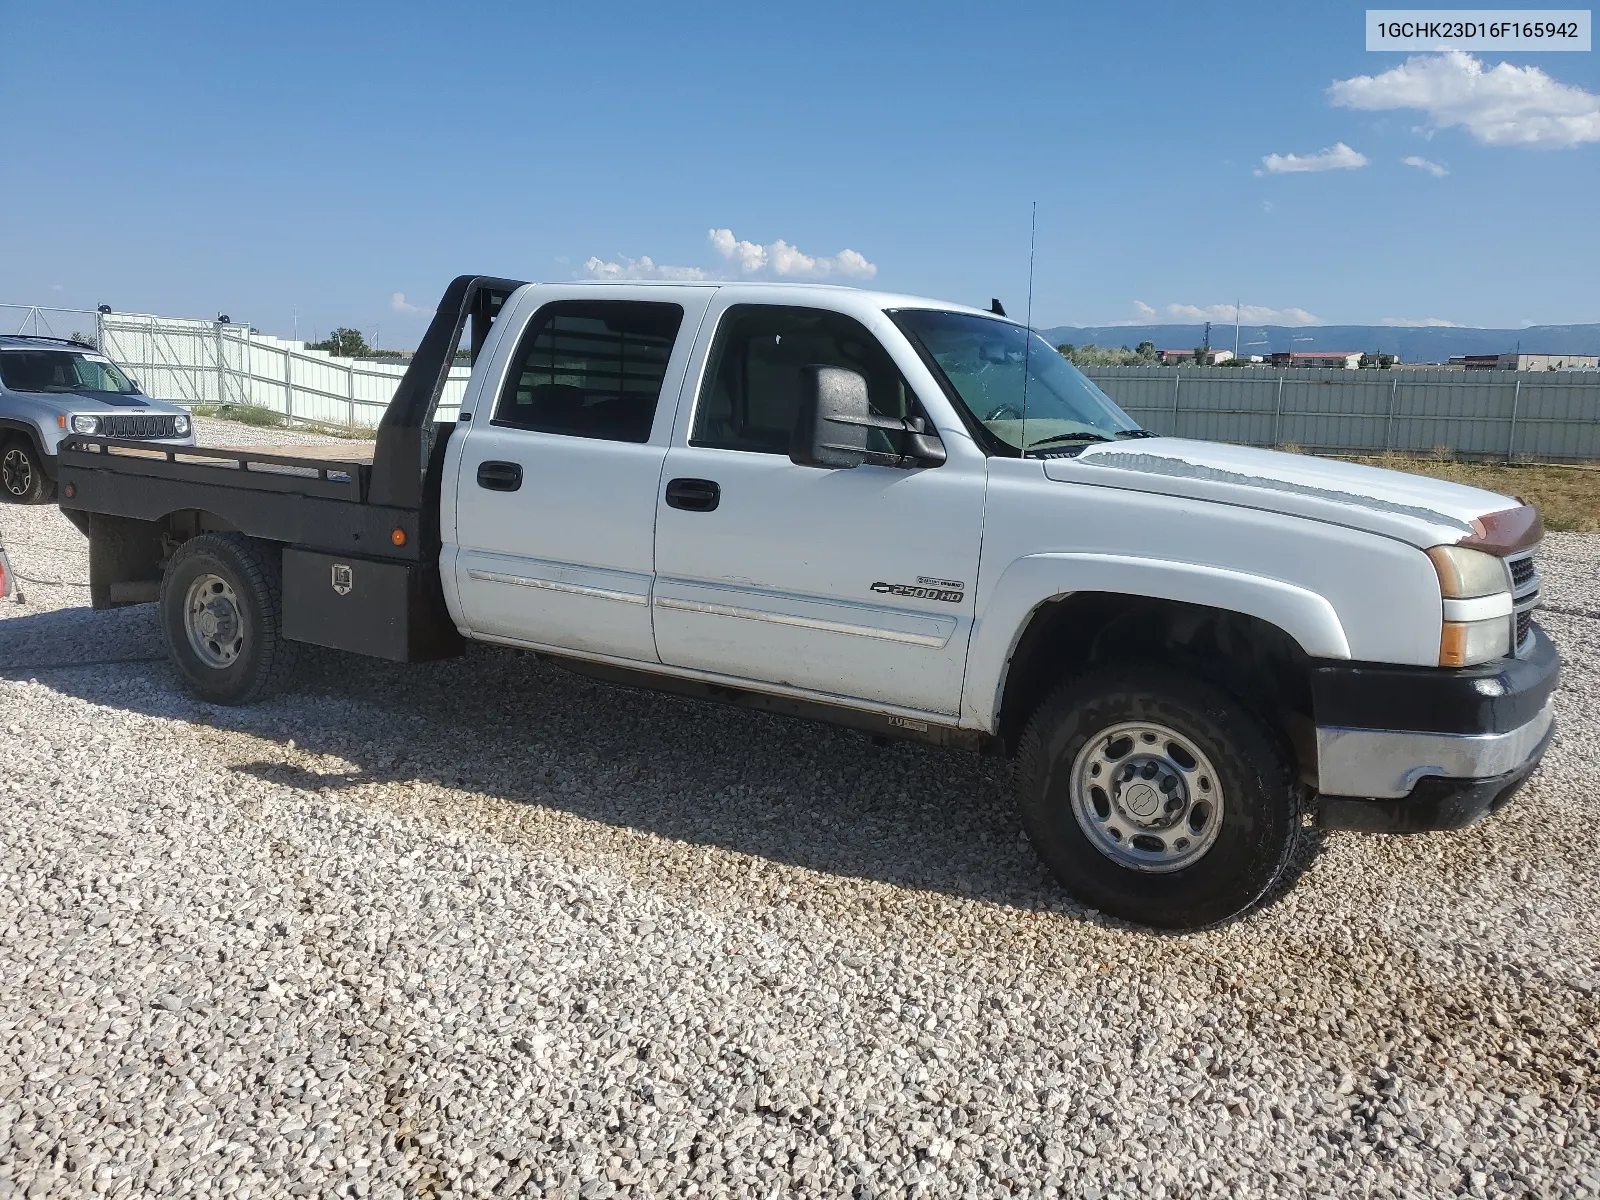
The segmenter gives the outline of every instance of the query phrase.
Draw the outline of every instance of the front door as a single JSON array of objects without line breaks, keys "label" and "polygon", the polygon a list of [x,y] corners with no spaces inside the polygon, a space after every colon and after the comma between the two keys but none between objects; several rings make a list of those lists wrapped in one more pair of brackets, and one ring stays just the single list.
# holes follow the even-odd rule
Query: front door
[{"label": "front door", "polygon": [[819,693],[942,714],[957,713],[972,613],[982,524],[984,473],[971,459],[911,470],[870,465],[834,470],[796,466],[786,453],[798,413],[803,367],[818,364],[848,367],[867,376],[874,409],[887,416],[915,415],[917,401],[885,348],[855,318],[831,310],[767,304],[732,304],[722,313],[687,440],[668,451],[657,515],[657,575],[653,605],[657,644],[664,663]]},{"label": "front door", "polygon": [[463,622],[473,634],[645,662],[657,662],[649,602],[653,574],[653,523],[657,490],[689,349],[709,292],[674,288],[672,303],[595,297],[598,289],[545,289],[533,289],[527,302],[540,304],[517,343],[496,396],[484,395],[463,442],[457,479],[455,579]]}]

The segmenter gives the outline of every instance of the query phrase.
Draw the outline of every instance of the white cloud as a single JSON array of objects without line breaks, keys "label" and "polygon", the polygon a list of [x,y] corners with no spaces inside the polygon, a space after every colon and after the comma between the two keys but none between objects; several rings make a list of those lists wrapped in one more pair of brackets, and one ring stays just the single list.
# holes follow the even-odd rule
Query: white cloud
[{"label": "white cloud", "polygon": [[1156,309],[1142,301],[1135,300],[1134,305],[1135,311],[1139,317],[1145,319],[1154,318],[1156,315]]},{"label": "white cloud", "polygon": [[620,262],[605,261],[591,255],[583,264],[583,269],[591,278],[603,280],[652,280],[695,281],[710,278],[706,271],[698,267],[657,264],[647,255],[636,259],[619,256]]},{"label": "white cloud", "polygon": [[1417,109],[1426,112],[1434,129],[1463,127],[1479,142],[1488,145],[1515,145],[1542,148],[1568,148],[1600,140],[1600,98],[1577,87],[1558,82],[1537,67],[1517,67],[1503,62],[1487,70],[1479,59],[1459,50],[1435,55],[1417,55],[1377,76],[1358,76],[1334,82],[1328,93],[1333,105],[1365,110]]},{"label": "white cloud", "polygon": [[433,310],[409,303],[403,292],[396,292],[391,295],[390,305],[393,311],[407,315],[415,315],[432,312]]},{"label": "white cloud", "polygon": [[[1321,319],[1301,307],[1275,308],[1257,305],[1240,305],[1237,310],[1239,323],[1251,325],[1303,326],[1322,324]],[[1183,322],[1198,323],[1209,320],[1215,323],[1233,324],[1235,317],[1235,305],[1226,303],[1201,306],[1186,304],[1168,304],[1165,311],[1174,319]]]},{"label": "white cloud", "polygon": [[611,262],[592,255],[583,264],[583,272],[591,278],[605,280],[666,280],[691,281],[760,276],[794,279],[871,279],[879,269],[857,251],[846,248],[831,256],[810,256],[781,238],[764,245],[737,238],[729,228],[708,230],[708,243],[724,262],[718,267],[680,266],[656,263],[649,255],[635,259],[622,256]]},{"label": "white cloud", "polygon": [[857,251],[846,248],[831,256],[811,256],[782,239],[763,245],[736,238],[730,228],[708,230],[708,240],[713,248],[742,275],[769,274],[784,278],[821,279],[837,276],[854,279],[871,279],[877,272],[877,267]]},{"label": "white cloud", "polygon": [[1399,327],[1448,327],[1453,328],[1462,327],[1460,323],[1441,318],[1421,318],[1385,317],[1380,320],[1381,325]]},{"label": "white cloud", "polygon": [[1425,171],[1437,178],[1450,174],[1448,168],[1440,164],[1419,156],[1414,155],[1403,158],[1402,164]]},{"label": "white cloud", "polygon": [[1262,157],[1262,167],[1255,170],[1256,175],[1323,171],[1360,168],[1368,165],[1368,158],[1341,141],[1332,146],[1310,155],[1283,154],[1269,154]]}]

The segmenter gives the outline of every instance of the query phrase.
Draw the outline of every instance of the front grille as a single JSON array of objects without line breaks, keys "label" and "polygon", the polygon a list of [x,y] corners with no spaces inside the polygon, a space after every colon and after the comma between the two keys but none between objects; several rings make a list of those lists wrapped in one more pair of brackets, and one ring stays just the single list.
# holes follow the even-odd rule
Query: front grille
[{"label": "front grille", "polygon": [[1526,640],[1530,632],[1532,624],[1532,610],[1516,613],[1515,638],[1515,647],[1520,648]]},{"label": "front grille", "polygon": [[99,415],[99,435],[110,438],[133,439],[168,439],[178,437],[175,427],[176,417],[171,414],[119,414]]},{"label": "front grille", "polygon": [[1510,565],[1511,574],[1514,590],[1519,590],[1534,579],[1535,567],[1531,555],[1518,559],[1511,560]]}]

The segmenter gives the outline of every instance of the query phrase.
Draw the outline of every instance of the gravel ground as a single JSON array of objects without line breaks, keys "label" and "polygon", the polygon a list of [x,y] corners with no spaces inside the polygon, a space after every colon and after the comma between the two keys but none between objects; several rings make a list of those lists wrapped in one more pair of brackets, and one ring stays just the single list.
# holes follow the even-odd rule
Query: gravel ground
[{"label": "gravel ground", "polygon": [[1552,612],[1543,619],[1566,653],[1558,741],[1516,806],[1470,832],[1401,839],[1329,836],[1293,892],[1256,917],[1204,935],[1152,936],[1080,912],[1051,887],[1018,834],[1001,764],[602,685],[505,651],[409,669],[323,652],[296,694],[248,711],[202,706],[179,692],[160,652],[152,607],[88,612],[84,542],[53,508],[0,508],[0,533],[25,581],[29,602],[0,612],[0,1195],[715,1196],[1592,1196],[1600,1193],[1600,888],[1593,851],[1600,814],[1600,537],[1552,534],[1542,559]]}]

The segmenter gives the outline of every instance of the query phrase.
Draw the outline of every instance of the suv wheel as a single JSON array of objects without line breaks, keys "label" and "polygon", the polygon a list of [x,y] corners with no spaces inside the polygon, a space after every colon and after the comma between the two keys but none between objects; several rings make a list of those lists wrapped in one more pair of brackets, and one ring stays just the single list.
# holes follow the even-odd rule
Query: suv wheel
[{"label": "suv wheel", "polygon": [[1063,685],[1041,705],[1023,732],[1015,764],[1024,826],[1041,858],[1067,891],[1092,908],[1135,923],[1169,929],[1199,929],[1225,922],[1253,908],[1282,878],[1302,833],[1301,790],[1284,750],[1251,712],[1229,696],[1193,677],[1151,666],[1099,669]]},{"label": "suv wheel", "polygon": [[13,503],[34,504],[50,501],[55,493],[55,483],[46,477],[39,456],[30,442],[19,436],[0,444],[0,498]]},{"label": "suv wheel", "polygon": [[273,695],[290,684],[299,655],[299,644],[281,637],[281,562],[277,548],[236,534],[201,534],[181,545],[166,566],[161,586],[160,621],[168,652],[189,690],[203,700],[224,705],[247,704]]}]

